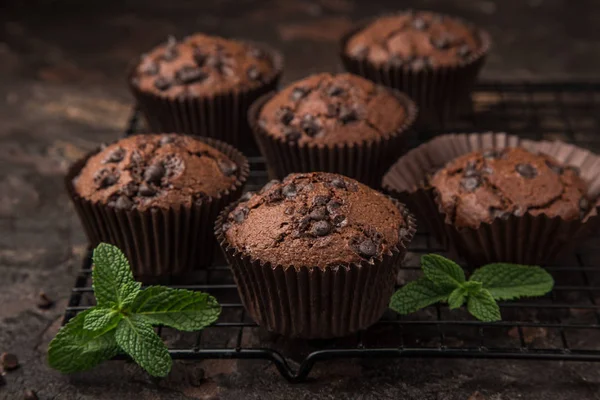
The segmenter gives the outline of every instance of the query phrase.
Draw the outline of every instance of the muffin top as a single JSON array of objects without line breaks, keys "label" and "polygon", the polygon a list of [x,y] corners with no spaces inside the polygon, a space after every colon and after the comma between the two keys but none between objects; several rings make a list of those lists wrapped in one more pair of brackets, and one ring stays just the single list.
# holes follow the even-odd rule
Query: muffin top
[{"label": "muffin top", "polygon": [[389,90],[360,77],[346,73],[334,75],[326,73],[313,75],[292,84],[278,93],[262,107],[259,117],[259,124],[268,134],[290,142],[323,144],[356,143],[389,136],[403,124],[407,117],[407,109]]},{"label": "muffin top", "polygon": [[189,206],[210,196],[217,196],[230,188],[235,183],[240,168],[224,154],[201,141],[188,136],[172,134],[132,135],[108,146],[88,159],[78,176],[74,180],[75,191],[82,197],[93,202],[102,202],[114,207],[127,210],[135,208],[142,211],[152,207],[167,208],[180,205]]},{"label": "muffin top", "polygon": [[262,85],[265,78],[272,74],[275,67],[270,55],[263,50],[250,44],[202,34],[194,34],[178,42],[171,36],[166,43],[143,55],[132,76],[132,83],[142,91],[170,97],[187,96],[209,96],[244,89],[253,88]]},{"label": "muffin top", "polygon": [[394,15],[382,17],[377,19],[353,35],[346,43],[345,52],[352,57],[367,60],[376,65],[389,64],[397,67],[404,66],[420,69],[432,66],[437,67],[458,65],[467,60],[481,48],[480,33],[473,27],[455,18],[422,11],[417,12],[408,11]]},{"label": "muffin top", "polygon": [[317,172],[313,173],[291,174],[282,181],[271,181],[257,194],[249,196],[232,210],[223,226],[223,231],[232,246],[255,259],[275,265],[292,266],[324,267],[356,263],[386,254],[408,233],[406,215],[389,198],[354,180],[337,174]]},{"label": "muffin top", "polygon": [[549,217],[561,217],[567,221],[585,217],[590,209],[590,201],[587,196],[587,186],[575,168],[562,165],[547,155],[532,153],[522,148],[505,148],[472,152],[457,158],[433,175],[430,181],[431,185],[436,189],[441,207],[451,221],[458,227],[478,227],[481,222],[489,223],[495,218],[507,218],[512,214],[519,216],[529,213],[533,215],[545,214]]}]

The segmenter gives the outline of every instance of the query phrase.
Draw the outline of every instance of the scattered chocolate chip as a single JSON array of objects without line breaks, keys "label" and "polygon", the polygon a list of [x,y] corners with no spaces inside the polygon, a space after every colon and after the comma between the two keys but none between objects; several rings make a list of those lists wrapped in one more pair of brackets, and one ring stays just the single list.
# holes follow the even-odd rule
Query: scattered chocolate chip
[{"label": "scattered chocolate chip", "polygon": [[346,105],[341,105],[339,111],[339,118],[342,123],[345,124],[358,120],[358,115],[355,109],[352,108]]},{"label": "scattered chocolate chip", "polygon": [[333,213],[337,211],[342,205],[340,202],[333,200],[327,204],[327,210],[329,213]]},{"label": "scattered chocolate chip", "polygon": [[464,173],[464,177],[469,177],[478,176],[479,174],[478,170],[476,169],[476,165],[473,163],[469,163],[466,167]]},{"label": "scattered chocolate chip", "polygon": [[374,256],[377,252],[377,245],[370,239],[366,239],[360,243],[358,247],[358,251],[362,256],[366,257],[370,257]]},{"label": "scattered chocolate chip", "polygon": [[443,36],[444,37],[432,38],[430,40],[431,44],[436,48],[442,50],[448,49],[450,45],[450,42],[447,37]]},{"label": "scattered chocolate chip", "polygon": [[280,181],[276,179],[274,179],[266,183],[263,188],[259,191],[259,194],[261,194],[267,191],[273,187],[275,185],[280,183]]},{"label": "scattered chocolate chip", "polygon": [[48,297],[46,293],[42,291],[42,292],[39,293],[39,295],[37,303],[37,307],[44,310],[50,309],[54,305],[54,301]]},{"label": "scattered chocolate chip", "polygon": [[352,48],[349,52],[352,57],[362,59],[367,57],[369,50],[367,46],[361,45],[357,45]]},{"label": "scattered chocolate chip", "polygon": [[226,66],[224,61],[221,56],[217,54],[218,55],[213,55],[208,57],[206,61],[206,65],[212,68],[213,68],[219,72],[224,72],[225,66]]},{"label": "scattered chocolate chip", "polygon": [[281,188],[276,188],[268,194],[266,199],[268,204],[269,203],[273,203],[278,202],[284,200],[284,196],[283,196]]},{"label": "scattered chocolate chip", "polygon": [[161,180],[165,174],[165,170],[164,166],[162,162],[157,162],[150,165],[144,172],[143,176],[145,181],[149,183],[160,184]]},{"label": "scattered chocolate chip", "polygon": [[247,75],[249,79],[254,80],[260,80],[262,75],[259,69],[255,66],[250,66],[247,70]]},{"label": "scattered chocolate chip", "polygon": [[471,192],[478,188],[480,185],[480,180],[479,176],[473,176],[469,177],[466,177],[461,180],[461,185],[467,192]]},{"label": "scattered chocolate chip", "polygon": [[331,103],[330,102],[327,106],[326,116],[332,118],[337,117],[339,112],[339,105]]},{"label": "scattered chocolate chip", "polygon": [[412,25],[415,29],[419,30],[423,30],[427,28],[428,26],[427,22],[424,19],[420,18],[415,18],[413,21]]},{"label": "scattered chocolate chip", "polygon": [[537,175],[537,171],[532,165],[528,164],[517,164],[515,168],[518,173],[523,177],[527,179],[532,179],[536,177]]},{"label": "scattered chocolate chip", "polygon": [[304,206],[300,206],[297,211],[297,213],[301,215],[305,215],[307,214],[309,210],[308,207]]},{"label": "scattered chocolate chip", "polygon": [[177,81],[182,84],[189,84],[203,81],[209,76],[199,68],[190,66],[185,66],[176,72],[175,76]]},{"label": "scattered chocolate chip", "polygon": [[290,108],[286,107],[282,107],[279,111],[279,119],[283,125],[289,125],[293,119],[294,118],[294,114],[292,110]]},{"label": "scattered chocolate chip", "polygon": [[221,228],[222,232],[225,232],[229,230],[232,226],[233,225],[228,222],[226,222],[222,224]]},{"label": "scattered chocolate chip", "polygon": [[128,210],[132,209],[134,205],[133,201],[126,196],[122,195],[117,199],[115,203],[115,207],[118,209],[124,210]]},{"label": "scattered chocolate chip", "polygon": [[306,134],[311,137],[313,137],[319,133],[321,129],[321,127],[317,120],[316,121],[315,117],[310,114],[306,114],[302,119],[301,123],[301,127]]},{"label": "scattered chocolate chip", "polygon": [[199,48],[195,48],[193,52],[193,57],[194,61],[198,67],[202,67],[205,63],[207,59],[207,55],[202,52]]},{"label": "scattered chocolate chip", "polygon": [[164,145],[171,143],[172,143],[175,141],[175,137],[171,135],[163,135],[160,140],[159,142],[161,146]]},{"label": "scattered chocolate chip", "polygon": [[155,195],[157,191],[150,186],[145,183],[142,183],[139,187],[138,191],[139,195],[146,197],[150,197]]},{"label": "scattered chocolate chip", "polygon": [[411,65],[413,69],[419,70],[424,69],[431,66],[431,61],[429,57],[423,56],[425,57],[419,57],[412,60]]},{"label": "scattered chocolate chip", "polygon": [[329,234],[331,230],[331,225],[326,221],[321,220],[323,221],[318,221],[313,224],[311,231],[312,234],[319,237],[324,236]]},{"label": "scattered chocolate chip", "polygon": [[297,194],[297,189],[294,183],[289,183],[282,188],[282,193],[284,196],[288,198],[292,198],[296,196]]},{"label": "scattered chocolate chip", "polygon": [[125,156],[126,152],[122,147],[118,147],[118,148],[111,152],[108,156],[104,161],[106,163],[117,163],[121,161],[122,161]]},{"label": "scattered chocolate chip", "polygon": [[143,63],[141,67],[141,72],[146,75],[151,75],[149,76],[155,75],[159,73],[159,64],[152,61],[148,61],[148,62]]},{"label": "scattered chocolate chip", "polygon": [[35,391],[28,389],[24,391],[24,400],[38,400],[38,397]]},{"label": "scattered chocolate chip", "polygon": [[236,209],[231,213],[231,217],[236,223],[240,223],[244,221],[247,217],[249,210],[248,208],[244,206],[245,207],[240,207]]},{"label": "scattered chocolate chip", "polygon": [[249,191],[245,193],[240,197],[240,201],[247,201],[251,199],[253,197],[254,193],[255,192]]},{"label": "scattered chocolate chip", "polygon": [[238,168],[236,164],[234,162],[227,160],[222,159],[218,159],[217,163],[219,167],[219,168],[224,175],[229,177],[233,175],[237,172]]},{"label": "scattered chocolate chip", "polygon": [[342,95],[344,93],[344,89],[341,87],[336,85],[332,85],[328,88],[327,93],[327,95],[331,97],[338,96]]},{"label": "scattered chocolate chip", "polygon": [[326,196],[320,195],[318,195],[313,198],[312,203],[313,206],[324,206],[329,202],[329,198]]},{"label": "scattered chocolate chip", "polygon": [[171,61],[175,60],[178,56],[179,54],[177,50],[177,41],[175,37],[171,35],[168,38],[166,47],[162,57],[165,61]]},{"label": "scattered chocolate chip", "polygon": [[492,150],[488,150],[483,153],[483,157],[486,159],[492,160],[497,159],[502,157],[502,150],[496,149],[490,149]]},{"label": "scattered chocolate chip", "polygon": [[309,217],[313,220],[319,221],[327,218],[327,211],[325,207],[319,207],[314,209],[310,212]]},{"label": "scattered chocolate chip", "polygon": [[304,217],[300,220],[298,228],[301,231],[305,231],[308,227],[310,225],[311,219],[309,216],[305,216],[307,217]]},{"label": "scattered chocolate chip", "polygon": [[249,53],[252,57],[259,59],[263,59],[266,58],[266,52],[259,48],[253,47],[254,48],[250,48]]},{"label": "scattered chocolate chip", "polygon": [[295,209],[293,206],[289,206],[291,207],[287,207],[284,211],[285,214],[288,215],[292,215],[294,213]]},{"label": "scattered chocolate chip", "polygon": [[339,227],[342,227],[347,225],[347,220],[346,216],[342,215],[337,215],[332,219],[333,224]]},{"label": "scattered chocolate chip", "polygon": [[466,58],[471,54],[471,50],[469,46],[465,44],[465,45],[460,46],[457,51],[457,53],[462,59]]},{"label": "scattered chocolate chip", "polygon": [[295,87],[292,91],[290,95],[290,99],[293,101],[297,101],[301,99],[308,94],[308,90],[304,88],[300,87]]},{"label": "scattered chocolate chip", "polygon": [[332,186],[341,189],[346,189],[347,187],[346,183],[344,180],[337,178],[335,178],[330,182]]},{"label": "scattered chocolate chip", "polygon": [[133,182],[130,182],[122,188],[122,191],[124,195],[128,197],[132,197],[136,195],[138,191],[138,186],[137,184]]},{"label": "scattered chocolate chip", "polygon": [[160,91],[164,91],[170,88],[171,86],[171,82],[167,79],[164,77],[160,76],[155,79],[154,83],[154,87]]},{"label": "scattered chocolate chip", "polygon": [[491,213],[492,218],[508,219],[508,218],[510,215],[509,211],[492,208],[490,213]]},{"label": "scattered chocolate chip", "polygon": [[298,141],[301,138],[302,134],[299,129],[290,126],[286,126],[283,130],[283,133],[287,141],[294,142]]},{"label": "scattered chocolate chip", "polygon": [[0,355],[0,363],[3,367],[3,369],[7,371],[11,371],[17,369],[19,366],[19,362],[17,356],[14,354],[5,352]]},{"label": "scattered chocolate chip", "polygon": [[526,211],[526,209],[518,207],[513,211],[514,216],[520,217],[524,215]]},{"label": "scattered chocolate chip", "polygon": [[102,169],[95,174],[94,180],[95,184],[101,189],[109,187],[113,185],[118,182],[119,178],[119,174],[116,170]]},{"label": "scattered chocolate chip", "polygon": [[554,172],[559,175],[562,175],[564,171],[562,167],[547,160],[545,162],[549,169],[550,169]]},{"label": "scattered chocolate chip", "polygon": [[494,171],[491,167],[486,165],[487,166],[482,167],[481,172],[486,174],[489,175],[493,174],[494,172]]}]

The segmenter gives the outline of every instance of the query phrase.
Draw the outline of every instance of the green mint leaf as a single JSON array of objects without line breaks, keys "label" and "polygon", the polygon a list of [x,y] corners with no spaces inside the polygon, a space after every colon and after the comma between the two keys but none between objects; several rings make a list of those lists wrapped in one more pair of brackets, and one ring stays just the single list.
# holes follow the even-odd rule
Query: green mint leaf
[{"label": "green mint leaf", "polygon": [[93,268],[93,288],[98,305],[105,308],[114,308],[121,309],[128,306],[135,298],[139,292],[141,284],[135,281],[128,262],[124,254],[115,246],[101,242],[94,250],[93,255],[94,270]]},{"label": "green mint leaf", "polygon": [[152,324],[160,324],[184,331],[192,331],[199,330],[211,324],[218,319],[221,311],[221,307],[215,298],[205,293],[186,290],[176,289],[160,286],[152,286],[140,292],[131,306],[131,312],[139,316],[142,316]]},{"label": "green mint leaf", "polygon": [[395,292],[391,299],[389,307],[400,314],[408,314],[440,301],[446,301],[451,293],[452,289],[443,288],[436,285],[427,278],[423,277],[407,284]]},{"label": "green mint leaf", "polygon": [[458,287],[460,288],[457,288],[452,292],[448,298],[448,304],[450,309],[456,309],[461,307],[464,303],[466,299],[467,294],[467,290],[463,287]]},{"label": "green mint leaf", "polygon": [[465,276],[464,272],[460,266],[454,262],[444,257],[434,254],[428,254],[421,257],[421,266],[427,278],[438,286],[453,289],[462,285],[465,281]]},{"label": "green mint leaf", "polygon": [[552,290],[554,283],[552,276],[543,269],[537,266],[531,266],[503,263],[496,263],[486,265],[476,270],[470,278],[470,281],[478,281],[482,283],[484,288],[487,289],[496,300],[508,300],[523,297],[532,297],[544,295]]},{"label": "green mint leaf", "polygon": [[119,311],[110,309],[100,308],[94,308],[85,316],[83,328],[87,330],[105,330],[115,328],[122,317],[122,315]]},{"label": "green mint leaf", "polygon": [[501,320],[500,308],[489,291],[485,289],[481,289],[478,293],[469,295],[467,306],[468,311],[479,320],[487,322],[497,321]]},{"label": "green mint leaf", "polygon": [[81,312],[72,319],[63,327],[59,331],[53,340],[50,342],[48,350],[48,362],[51,367],[63,373],[70,373],[89,369],[104,361],[112,358],[120,352],[116,342],[114,329],[107,329],[95,331],[84,330],[84,322],[86,318],[94,309],[92,309]]},{"label": "green mint leaf", "polygon": [[464,283],[462,287],[465,288],[466,292],[469,294],[477,294],[482,288],[482,283],[477,281],[469,281]]},{"label": "green mint leaf", "polygon": [[117,327],[115,335],[116,340],[121,349],[131,356],[135,362],[147,371],[150,375],[160,377],[166,376],[170,372],[172,364],[172,360],[166,347],[162,340],[156,333],[149,322],[147,322],[142,316],[132,315],[121,320]]}]

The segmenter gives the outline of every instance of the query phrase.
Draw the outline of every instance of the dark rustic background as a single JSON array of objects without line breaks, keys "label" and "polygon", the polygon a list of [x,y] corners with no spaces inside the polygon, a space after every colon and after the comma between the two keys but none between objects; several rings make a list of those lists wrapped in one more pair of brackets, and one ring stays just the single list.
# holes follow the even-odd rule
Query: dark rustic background
[{"label": "dark rustic background", "polygon": [[[379,0],[332,0],[290,1],[216,0],[162,1],[2,0],[0,8],[0,250],[0,350],[18,354],[22,368],[5,376],[6,385],[0,388],[0,399],[21,399],[25,389],[35,390],[41,399],[293,399],[334,398],[379,399],[600,399],[600,370],[596,364],[549,362],[459,360],[347,361],[318,365],[313,374],[317,381],[296,385],[287,384],[267,362],[215,360],[192,364],[176,363],[171,377],[157,384],[147,379],[137,367],[120,362],[107,363],[91,372],[65,377],[44,366],[46,345],[57,331],[73,279],[85,250],[85,237],[62,188],[62,175],[70,163],[98,144],[118,138],[129,116],[132,101],[123,82],[126,68],[137,55],[174,33],[177,37],[199,31],[263,41],[282,49],[286,58],[285,83],[312,72],[339,70],[335,41],[352,22],[364,17],[411,6],[459,15],[489,29],[495,44],[483,73],[486,78],[514,80],[589,80],[600,76],[600,9],[597,0],[409,1]],[[38,308],[40,290],[57,302],[48,311]]]}]

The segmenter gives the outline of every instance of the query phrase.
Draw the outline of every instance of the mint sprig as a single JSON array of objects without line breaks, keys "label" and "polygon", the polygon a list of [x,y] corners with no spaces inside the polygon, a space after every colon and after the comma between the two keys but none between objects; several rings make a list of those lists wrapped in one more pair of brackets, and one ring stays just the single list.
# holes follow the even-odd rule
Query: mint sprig
[{"label": "mint sprig", "polygon": [[123,352],[127,354],[151,375],[163,377],[171,371],[172,361],[164,343],[154,330],[153,325],[163,325],[186,331],[200,330],[216,321],[222,309],[215,298],[205,293],[158,286],[152,286],[142,289],[140,283],[135,281],[126,257],[117,247],[102,242],[93,252],[93,260],[94,268],[92,274],[94,294],[98,305],[80,313],[60,329],[48,347],[48,359],[50,366],[64,373],[70,373],[89,369]]},{"label": "mint sprig", "polygon": [[552,290],[554,283],[552,276],[541,267],[502,263],[488,264],[474,271],[470,278],[466,281],[465,273],[459,265],[444,257],[432,254],[421,257],[421,266],[424,276],[400,288],[392,297],[390,303],[390,308],[401,314],[408,314],[439,302],[447,302],[450,309],[457,309],[466,304],[468,312],[479,320],[489,322],[502,320],[497,300],[510,300],[522,297],[535,297],[544,295]]}]

